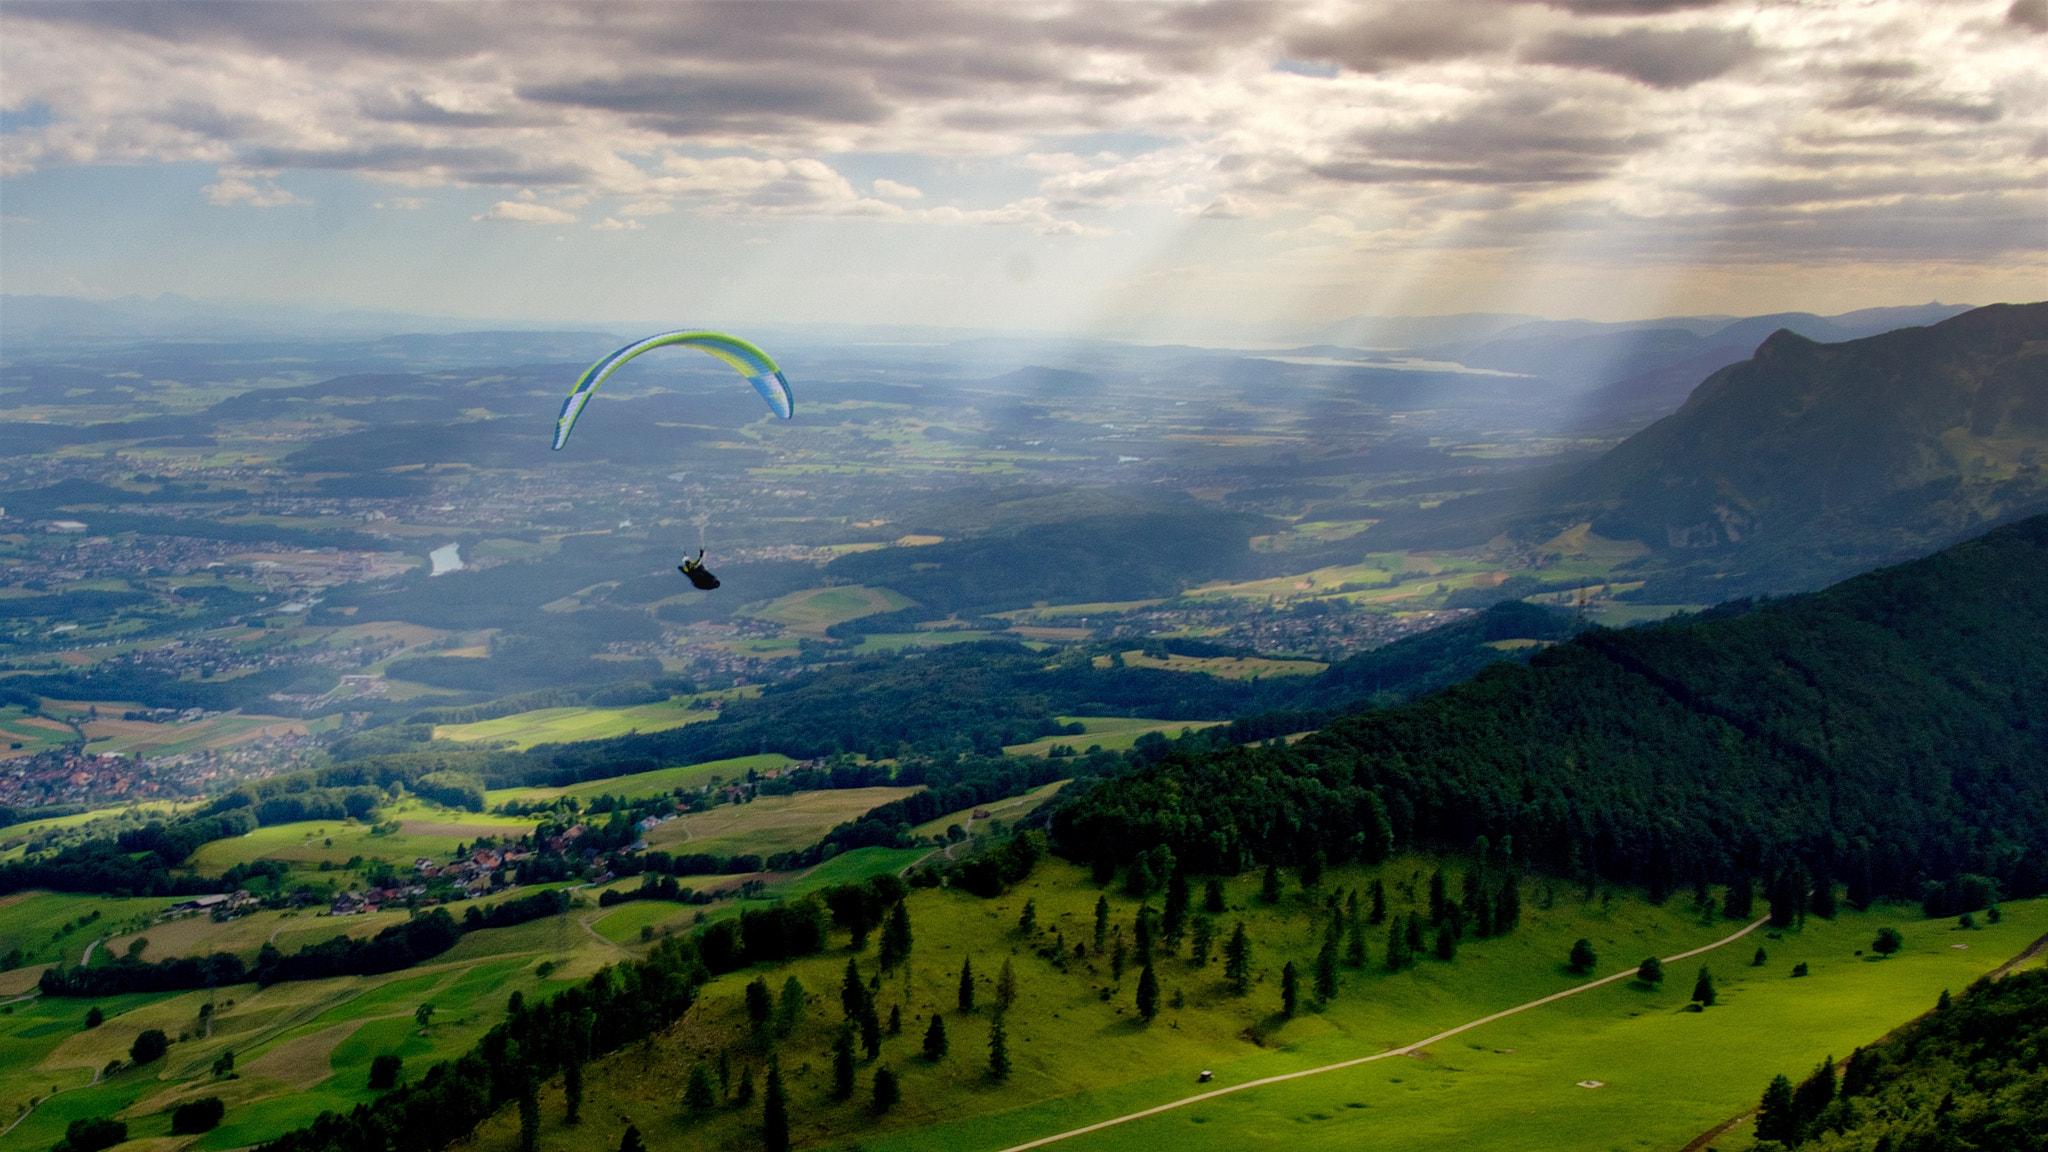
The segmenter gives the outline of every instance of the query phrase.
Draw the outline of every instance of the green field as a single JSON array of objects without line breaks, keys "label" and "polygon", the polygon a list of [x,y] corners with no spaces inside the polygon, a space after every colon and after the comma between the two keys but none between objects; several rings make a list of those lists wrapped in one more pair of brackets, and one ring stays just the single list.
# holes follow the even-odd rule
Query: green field
[{"label": "green field", "polygon": [[674,853],[707,853],[724,856],[746,853],[768,854],[808,847],[837,825],[855,819],[871,809],[915,793],[916,788],[875,787],[804,792],[786,796],[762,796],[742,804],[721,805],[662,824],[646,834],[648,846]]},{"label": "green field", "polygon": [[[119,898],[26,891],[0,897],[0,957],[17,948],[23,952],[23,965],[35,965],[59,961],[78,964],[88,943],[121,932],[126,926],[152,923],[160,910],[177,899],[162,897]],[[97,911],[99,920],[88,919]]]},{"label": "green field", "polygon": [[[338,868],[354,857],[384,861],[408,872],[417,857],[449,858],[458,845],[486,836],[525,835],[538,820],[450,809],[414,800],[388,806],[377,813],[378,820],[399,822],[400,831],[380,833],[375,825],[352,821],[306,821],[258,828],[242,836],[206,843],[185,864],[199,875],[216,876],[235,865],[266,859],[280,860],[296,868],[316,868],[323,863]],[[350,874],[335,872],[337,879]]]},{"label": "green field", "polygon": [[582,801],[602,794],[635,799],[668,794],[679,788],[696,788],[708,784],[714,776],[729,782],[743,778],[749,770],[765,772],[789,766],[796,762],[780,753],[766,753],[584,782],[563,788],[530,787],[490,790],[486,795],[487,806],[495,807],[511,801],[532,802],[572,795]]},{"label": "green field", "polygon": [[537,710],[474,723],[435,726],[434,738],[461,741],[507,741],[522,751],[539,744],[603,739],[632,733],[661,731],[717,718],[716,710],[687,708],[683,702],[674,700],[619,709],[568,707]]},{"label": "green field", "polygon": [[966,832],[987,831],[973,828],[973,813],[980,811],[988,813],[988,819],[1014,824],[1053,798],[1070,781],[1060,780],[1033,789],[1021,795],[950,813],[913,828],[912,834],[918,836],[943,836],[949,826],[958,825]]},{"label": "green field", "polygon": [[914,602],[890,589],[865,587],[860,585],[843,585],[791,593],[759,607],[748,610],[748,614],[781,624],[792,632],[804,635],[821,636],[833,625],[868,615],[895,611],[912,606]]},{"label": "green field", "polygon": [[0,707],[0,759],[27,756],[51,749],[65,747],[77,741],[75,733],[64,725],[29,713],[17,706]]},{"label": "green field", "polygon": [[[1525,880],[1522,928],[1503,938],[1465,941],[1453,964],[1427,959],[1403,973],[1344,969],[1336,999],[1284,1021],[1276,989],[1281,960],[1308,967],[1318,938],[1309,905],[1291,892],[1278,911],[1255,901],[1256,874],[1232,880],[1224,926],[1243,918],[1254,941],[1255,987],[1243,1000],[1220,988],[1221,962],[1196,970],[1183,959],[1161,961],[1162,998],[1187,997],[1146,1027],[1131,1009],[1134,970],[1115,982],[1098,956],[1060,971],[1036,955],[1014,928],[1024,897],[1036,901],[1042,945],[1057,927],[1070,945],[1088,936],[1097,890],[1073,867],[1049,861],[1018,892],[989,902],[947,889],[914,891],[909,904],[916,942],[912,964],[880,981],[879,1010],[903,1009],[905,1034],[885,1039],[881,1061],[903,1077],[903,1103],[879,1119],[864,1104],[874,1066],[862,1064],[860,1097],[845,1104],[830,1099],[828,1042],[840,1016],[832,995],[846,960],[842,949],[764,972],[773,987],[793,973],[815,997],[811,1020],[780,1045],[798,1147],[992,1151],[1195,1094],[1195,1072],[1213,1068],[1220,1087],[1378,1053],[1584,982],[1562,963],[1573,939],[1586,935],[1601,954],[1600,975],[1631,969],[1643,955],[1670,956],[1726,938],[1745,926],[1703,914],[1682,897],[1657,908],[1622,894],[1582,902],[1579,889]],[[2004,923],[1966,933],[1902,906],[1881,907],[1770,936],[1760,932],[1673,967],[1662,990],[1623,980],[1474,1029],[1424,1051],[1238,1093],[1088,1136],[1074,1147],[1229,1149],[1248,1146],[1671,1149],[1749,1105],[1772,1073],[1802,1074],[1826,1055],[1843,1056],[2022,950],[2048,927],[2048,900],[2006,905]],[[585,1126],[561,1129],[559,1084],[543,1093],[543,1147],[612,1148],[629,1118],[654,1148],[746,1148],[760,1109],[690,1120],[675,1106],[689,1065],[725,1044],[758,1071],[765,1054],[744,1041],[739,994],[752,970],[714,980],[698,1010],[649,1054],[610,1058],[593,1069]],[[983,1074],[989,1011],[963,1017],[953,1004],[960,959],[972,955],[986,1001],[1004,957],[1017,967],[1020,1002],[1007,1014],[1015,1074],[998,1085]],[[1383,868],[1398,911],[1432,862],[1402,858]],[[931,1012],[945,1016],[953,1052],[935,1067],[915,1053]],[[1722,1001],[1704,1014],[1682,1010],[1700,962],[1715,971]],[[1882,961],[1856,957],[1881,925],[1898,926],[1909,942],[1901,956]],[[483,1128],[475,1147],[500,1152],[516,1144],[516,1122],[506,1113]],[[1134,903],[1111,888],[1109,899],[1126,939]],[[1324,890],[1360,884],[1367,873],[1341,868],[1325,879]],[[1373,960],[1384,954],[1383,929],[1368,937]],[[1767,965],[1749,966],[1757,944],[1770,950]],[[1797,961],[1812,964],[1813,976],[1789,977]]]},{"label": "green field", "polygon": [[1133,746],[1139,737],[1152,732],[1162,732],[1171,737],[1186,729],[1204,729],[1227,721],[1173,721],[1144,718],[1113,717],[1059,716],[1055,720],[1063,724],[1081,723],[1086,733],[1081,736],[1053,736],[1023,744],[1004,746],[1005,754],[1020,756],[1045,756],[1055,744],[1082,750],[1097,746],[1107,751],[1124,751]]}]

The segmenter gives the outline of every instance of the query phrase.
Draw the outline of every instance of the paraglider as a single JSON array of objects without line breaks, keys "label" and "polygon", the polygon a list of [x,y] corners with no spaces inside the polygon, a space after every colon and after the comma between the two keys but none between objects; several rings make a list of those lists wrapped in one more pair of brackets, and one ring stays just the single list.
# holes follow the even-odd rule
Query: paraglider
[{"label": "paraglider", "polygon": [[704,549],[700,549],[697,557],[693,560],[687,559],[678,567],[690,580],[694,587],[700,590],[711,590],[720,587],[720,581],[703,564]]},{"label": "paraglider", "polygon": [[669,332],[645,338],[611,353],[588,368],[564,402],[556,426],[553,448],[560,451],[565,445],[583,409],[606,378],[633,358],[653,349],[673,345],[688,346],[720,359],[747,379],[779,418],[792,419],[795,404],[789,384],[773,359],[755,345],[733,336],[715,332],[690,330]]}]

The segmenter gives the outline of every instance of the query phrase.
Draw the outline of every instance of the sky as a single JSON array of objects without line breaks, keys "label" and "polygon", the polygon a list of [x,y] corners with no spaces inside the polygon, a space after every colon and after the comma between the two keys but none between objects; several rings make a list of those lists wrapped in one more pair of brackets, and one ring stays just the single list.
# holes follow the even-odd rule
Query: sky
[{"label": "sky", "polygon": [[1357,0],[1345,3],[937,3],[852,0],[602,3],[281,0],[5,3],[0,8],[0,282],[15,294],[183,296],[563,323],[928,324],[1177,339],[1314,329],[1346,318],[1493,311],[1606,320],[2048,298],[2048,0]]}]

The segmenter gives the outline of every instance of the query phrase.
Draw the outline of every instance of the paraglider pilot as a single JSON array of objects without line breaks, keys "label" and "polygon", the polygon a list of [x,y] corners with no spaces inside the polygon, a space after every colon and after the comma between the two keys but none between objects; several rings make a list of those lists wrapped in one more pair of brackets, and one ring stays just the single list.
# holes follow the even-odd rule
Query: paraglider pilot
[{"label": "paraglider pilot", "polygon": [[701,548],[696,559],[687,559],[678,568],[687,576],[695,588],[702,590],[711,590],[720,587],[720,581],[701,563],[704,553]]}]

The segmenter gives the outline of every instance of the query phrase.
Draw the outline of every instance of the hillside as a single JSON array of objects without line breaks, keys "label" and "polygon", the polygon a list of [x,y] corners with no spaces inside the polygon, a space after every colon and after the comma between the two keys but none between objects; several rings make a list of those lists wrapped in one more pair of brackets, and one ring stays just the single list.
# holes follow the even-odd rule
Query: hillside
[{"label": "hillside", "polygon": [[1320,850],[1341,861],[1373,843],[1466,845],[1476,836],[1512,837],[1519,859],[1567,875],[1597,874],[1644,884],[1655,894],[1714,881],[1760,881],[1801,892],[1807,875],[1848,881],[1852,900],[1920,897],[1924,885],[1979,873],[2016,895],[2048,889],[2048,716],[2048,583],[2048,517],[2036,517],[1921,561],[1865,575],[1823,592],[1762,604],[1737,603],[1665,626],[1588,633],[1538,654],[1528,666],[1494,665],[1471,680],[1406,707],[1350,715],[1291,747],[1184,752],[1099,786],[1054,815],[1058,848],[1073,859],[1126,858],[1162,842],[1191,867],[1233,871],[1253,861],[1299,861]]},{"label": "hillside", "polygon": [[1838,344],[1820,344],[1784,329],[1765,340],[1753,357],[1710,375],[1677,412],[1642,431],[1541,495],[1529,532],[1538,537],[1588,519],[1603,537],[1640,540],[1657,550],[1661,565],[1681,566],[1700,556],[1694,575],[1726,575],[1712,585],[1724,596],[1815,588],[1854,571],[1923,554],[2048,501],[2039,455],[2048,447],[2048,303],[1982,307],[1926,328],[1909,328]]}]

